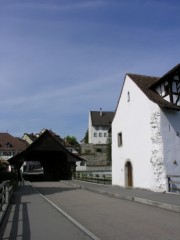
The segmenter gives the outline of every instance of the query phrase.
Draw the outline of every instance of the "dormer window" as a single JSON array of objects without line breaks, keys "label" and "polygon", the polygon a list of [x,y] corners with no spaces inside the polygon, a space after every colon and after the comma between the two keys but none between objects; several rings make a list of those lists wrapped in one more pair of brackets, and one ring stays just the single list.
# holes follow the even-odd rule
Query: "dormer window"
[{"label": "dormer window", "polygon": [[8,142],[7,144],[6,142],[6,147],[9,148],[13,147],[12,146],[12,144]]}]

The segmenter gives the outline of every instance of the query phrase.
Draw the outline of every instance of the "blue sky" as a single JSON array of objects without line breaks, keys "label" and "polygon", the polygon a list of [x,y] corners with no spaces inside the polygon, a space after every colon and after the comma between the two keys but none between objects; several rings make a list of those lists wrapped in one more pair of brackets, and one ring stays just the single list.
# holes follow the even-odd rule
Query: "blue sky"
[{"label": "blue sky", "polygon": [[70,135],[75,136],[79,141],[83,138],[88,127],[88,115],[90,110],[97,110],[101,108],[106,111],[114,111],[117,103],[124,77],[127,72],[156,76],[161,76],[180,62],[180,2],[175,0],[71,0],[0,0],[0,87],[1,91],[0,98],[0,131],[21,137],[25,133],[38,132],[44,128],[51,129],[63,137]]}]

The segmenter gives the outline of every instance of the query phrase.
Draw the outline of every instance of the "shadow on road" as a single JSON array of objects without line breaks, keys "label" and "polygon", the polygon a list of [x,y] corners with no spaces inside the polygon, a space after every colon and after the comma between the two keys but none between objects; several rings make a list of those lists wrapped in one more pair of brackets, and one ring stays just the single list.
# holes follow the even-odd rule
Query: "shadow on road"
[{"label": "shadow on road", "polygon": [[29,240],[31,239],[31,235],[30,228],[28,210],[28,202],[21,202],[21,196],[17,195],[14,195],[11,202],[9,206],[6,214],[0,229],[0,239],[3,240],[14,240],[16,239]]},{"label": "shadow on road", "polygon": [[78,189],[79,188],[72,188],[68,187],[70,188],[62,187],[47,187],[35,186],[38,191],[42,194],[45,195],[49,195],[57,193],[60,193],[66,191],[74,191]]},{"label": "shadow on road", "polygon": [[43,173],[39,173],[41,174],[23,174],[23,178],[25,181],[36,182],[41,182],[45,181],[45,178]]}]

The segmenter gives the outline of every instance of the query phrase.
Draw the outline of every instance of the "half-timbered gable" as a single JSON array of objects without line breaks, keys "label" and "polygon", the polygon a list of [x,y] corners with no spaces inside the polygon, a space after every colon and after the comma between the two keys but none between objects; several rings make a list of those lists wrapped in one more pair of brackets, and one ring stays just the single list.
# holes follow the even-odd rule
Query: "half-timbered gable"
[{"label": "half-timbered gable", "polygon": [[176,66],[162,77],[152,86],[152,89],[156,91],[162,98],[175,106],[176,106],[180,107],[180,64],[179,64]]}]

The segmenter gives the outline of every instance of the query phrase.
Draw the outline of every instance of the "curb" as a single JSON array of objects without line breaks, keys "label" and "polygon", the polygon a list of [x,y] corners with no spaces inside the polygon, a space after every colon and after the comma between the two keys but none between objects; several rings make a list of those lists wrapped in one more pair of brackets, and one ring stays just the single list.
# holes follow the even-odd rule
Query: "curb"
[{"label": "curb", "polygon": [[81,189],[87,190],[93,192],[100,194],[107,195],[105,196],[113,197],[125,200],[133,201],[139,203],[160,208],[167,210],[172,211],[179,213],[180,213],[180,206],[178,206],[170,204],[160,202],[152,200],[136,197],[125,195],[124,195],[117,193],[112,193],[99,190],[94,189],[79,185],[80,184],[71,183],[63,181],[61,181],[62,183],[77,187]]}]

